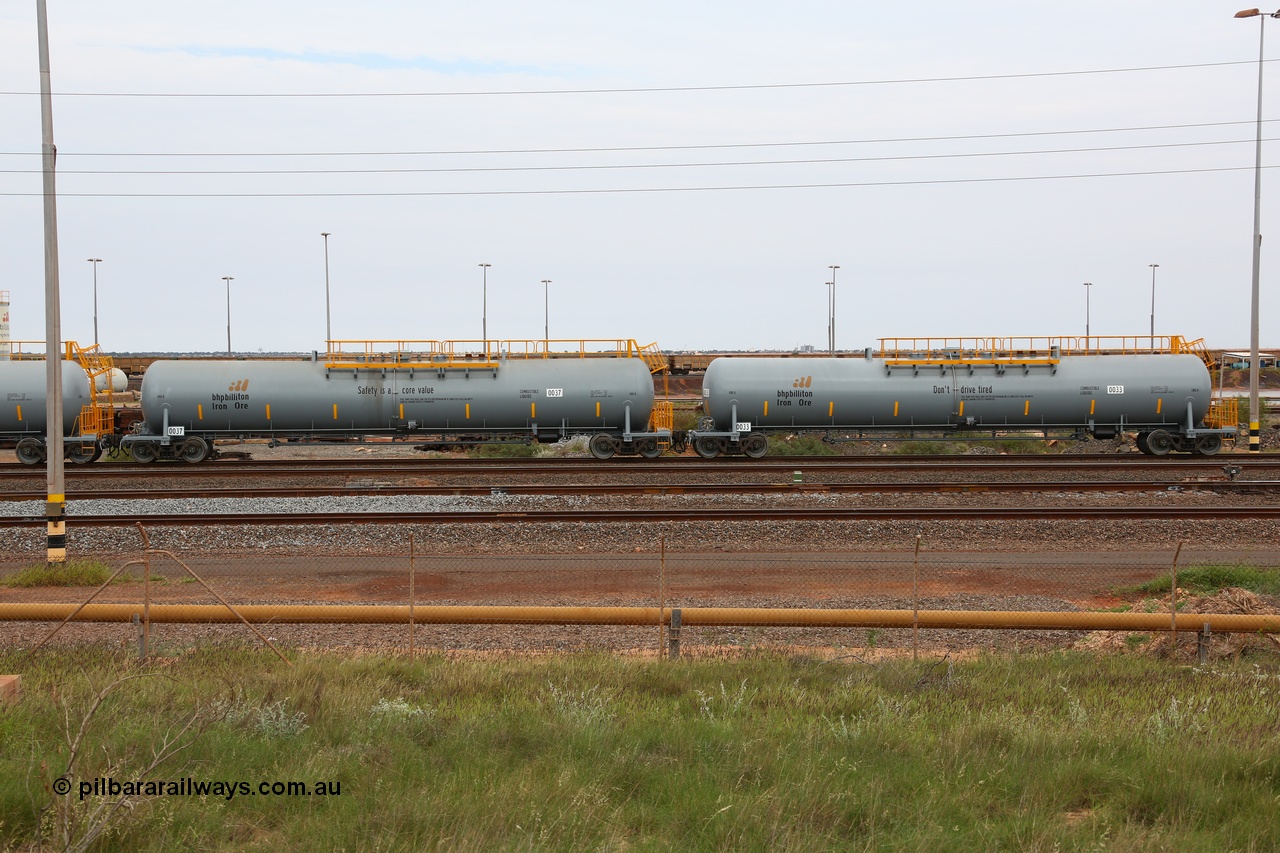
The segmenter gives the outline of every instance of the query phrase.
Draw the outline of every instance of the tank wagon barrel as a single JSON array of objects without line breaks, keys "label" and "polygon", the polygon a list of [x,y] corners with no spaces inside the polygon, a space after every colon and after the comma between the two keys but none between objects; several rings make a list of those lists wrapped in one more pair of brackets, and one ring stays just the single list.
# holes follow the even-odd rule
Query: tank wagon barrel
[{"label": "tank wagon barrel", "polygon": [[640,347],[634,341],[576,342],[571,350],[550,352],[545,341],[333,341],[328,352],[309,361],[155,361],[143,378],[141,397],[144,425],[121,441],[137,461],[148,462],[165,455],[197,462],[207,457],[215,438],[250,437],[321,440],[369,435],[440,435],[444,441],[512,439],[551,441],[577,434],[591,434],[590,448],[598,457],[627,452],[656,457],[671,440],[670,426],[649,427],[655,407],[649,353],[656,353],[656,346]]},{"label": "tank wagon barrel", "polygon": [[1070,345],[1065,354],[1061,339],[954,339],[955,345],[938,347],[927,339],[884,339],[878,358],[868,349],[861,359],[816,358],[801,362],[749,357],[716,359],[708,366],[703,385],[704,419],[689,437],[698,453],[705,457],[734,452],[756,457],[767,453],[767,433],[780,430],[821,429],[887,437],[891,434],[959,434],[981,430],[1070,430],[1073,434],[1107,438],[1124,431],[1137,432],[1139,449],[1158,456],[1174,451],[1214,454],[1238,431],[1234,416],[1213,405],[1211,378],[1204,359],[1180,338],[1173,338],[1177,351],[1095,356]]}]

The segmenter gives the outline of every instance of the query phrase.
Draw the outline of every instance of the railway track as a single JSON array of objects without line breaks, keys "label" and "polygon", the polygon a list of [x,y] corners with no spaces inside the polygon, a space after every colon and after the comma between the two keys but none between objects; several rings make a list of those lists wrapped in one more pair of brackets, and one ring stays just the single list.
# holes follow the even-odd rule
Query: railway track
[{"label": "railway track", "polygon": [[[530,484],[494,483],[482,485],[413,485],[393,483],[345,484],[326,486],[256,486],[234,487],[81,488],[68,491],[69,500],[104,500],[298,498],[347,496],[421,495],[432,496],[538,495],[584,496],[593,495],[720,495],[727,494],[786,495],[890,493],[1079,492],[1140,492],[1205,491],[1230,494],[1255,494],[1280,492],[1280,481],[1050,481],[1008,480],[988,482],[912,482],[795,484],[791,483],[701,482],[658,484],[634,483],[538,483]],[[47,494],[41,490],[0,492],[0,502],[43,501]]]},{"label": "railway track", "polygon": [[[1149,457],[1136,454],[1059,456],[963,456],[771,457],[767,459],[704,460],[692,457],[669,457],[653,460],[621,458],[604,462],[592,459],[425,459],[291,460],[261,461],[230,458],[194,465],[167,463],[151,465],[98,463],[82,466],[68,465],[65,472],[69,481],[121,478],[264,477],[299,475],[373,476],[377,475],[472,476],[499,473],[505,475],[593,475],[679,474],[688,476],[793,472],[850,474],[884,472],[1058,472],[1139,471],[1179,476],[1191,475],[1225,477],[1224,469],[1239,468],[1242,476],[1280,476],[1280,456],[1252,457],[1234,454],[1212,457]],[[0,463],[0,481],[38,480],[45,476],[43,467]]]},{"label": "railway track", "polygon": [[[1271,520],[1280,518],[1280,505],[1243,506],[1146,507],[1142,506],[1108,507],[1026,507],[830,508],[636,509],[571,511],[551,510],[408,512],[314,512],[292,513],[67,515],[68,524],[77,527],[146,525],[171,526],[310,525],[356,524],[365,525],[443,524],[606,523],[628,522],[634,524],[661,522],[821,521],[920,520],[1175,520],[1234,519]],[[2,517],[0,527],[44,527],[44,517]]]}]

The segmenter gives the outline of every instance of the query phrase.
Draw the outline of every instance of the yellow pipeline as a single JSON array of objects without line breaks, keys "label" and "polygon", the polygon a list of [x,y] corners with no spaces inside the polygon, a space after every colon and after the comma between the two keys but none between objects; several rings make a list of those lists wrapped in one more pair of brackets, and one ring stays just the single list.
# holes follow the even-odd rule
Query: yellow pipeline
[{"label": "yellow pipeline", "polygon": [[[657,625],[659,617],[659,607],[549,607],[505,606],[418,606],[414,608],[415,622],[425,624],[562,624]],[[236,605],[236,612],[252,623],[291,624],[349,624],[408,623],[409,605]],[[151,604],[149,612],[152,623],[239,623],[240,619],[223,605],[175,605]],[[77,607],[73,604],[53,603],[0,604],[0,621],[62,621]],[[72,622],[128,622],[143,611],[140,604],[88,604],[76,615]]]},{"label": "yellow pipeline", "polygon": [[[922,628],[1033,629],[1161,631],[1170,629],[1171,615],[1158,613],[986,611],[882,610],[736,608],[681,608],[683,626],[882,627],[910,627],[915,624]],[[661,614],[658,607],[456,606],[417,606],[413,609],[416,624],[534,624],[657,625]],[[300,624],[405,624],[409,617],[409,605],[239,605],[236,611],[251,623]],[[1199,614],[1183,613],[1175,617],[1179,631],[1199,632],[1207,622],[1214,633],[1280,633],[1280,615]],[[149,610],[151,623],[236,623],[240,619],[221,605],[152,605]],[[0,621],[62,621],[78,605],[61,603],[0,603]],[[75,622],[127,622],[142,611],[142,604],[88,604],[75,616]],[[661,611],[662,622],[669,622],[669,607]]]}]

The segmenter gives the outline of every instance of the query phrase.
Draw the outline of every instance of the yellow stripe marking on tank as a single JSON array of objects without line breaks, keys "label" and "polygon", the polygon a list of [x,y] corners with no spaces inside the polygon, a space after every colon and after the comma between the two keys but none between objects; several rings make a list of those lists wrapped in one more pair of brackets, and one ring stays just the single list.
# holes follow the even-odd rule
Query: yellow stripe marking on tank
[{"label": "yellow stripe marking on tank", "polygon": [[1024,401],[1024,416],[1029,416],[1029,399]]},{"label": "yellow stripe marking on tank", "polygon": [[20,405],[16,406],[17,412],[17,420],[22,421],[23,419],[22,414],[22,410]]},{"label": "yellow stripe marking on tank", "polygon": [[964,401],[959,401],[958,416],[963,416],[964,412]]},{"label": "yellow stripe marking on tank", "polygon": [[465,416],[468,420],[470,417],[470,405],[468,402],[465,406]]},{"label": "yellow stripe marking on tank", "polygon": [[334,403],[332,409],[333,407],[333,416],[334,420],[338,420],[338,404]]},{"label": "yellow stripe marking on tank", "polygon": [[601,404],[598,400],[595,405],[595,414],[598,418],[600,415]]},{"label": "yellow stripe marking on tank", "polygon": [[404,404],[400,402],[399,407],[399,419],[404,420]]},{"label": "yellow stripe marking on tank", "polygon": [[199,420],[203,420],[203,409],[202,404],[197,404],[197,411]]},{"label": "yellow stripe marking on tank", "polygon": [[1157,401],[1156,413],[1160,415],[1162,408],[1162,398],[1158,398]]},{"label": "yellow stripe marking on tank", "polygon": [[763,416],[767,416],[768,414],[768,400],[764,401],[763,410]]},{"label": "yellow stripe marking on tank", "polygon": [[271,419],[271,409],[270,404],[266,404],[266,418],[269,422]]},{"label": "yellow stripe marking on tank", "polygon": [[531,402],[530,406],[531,410],[531,418],[536,417],[536,403]]},{"label": "yellow stripe marking on tank", "polygon": [[899,401],[895,401],[894,405],[893,416],[897,418],[899,411]]},{"label": "yellow stripe marking on tank", "polygon": [[834,401],[830,401],[829,406],[828,416],[832,418],[834,411]]},{"label": "yellow stripe marking on tank", "polygon": [[1089,413],[1091,416],[1095,414],[1096,403],[1096,399],[1091,399],[1090,404],[1090,409]]}]

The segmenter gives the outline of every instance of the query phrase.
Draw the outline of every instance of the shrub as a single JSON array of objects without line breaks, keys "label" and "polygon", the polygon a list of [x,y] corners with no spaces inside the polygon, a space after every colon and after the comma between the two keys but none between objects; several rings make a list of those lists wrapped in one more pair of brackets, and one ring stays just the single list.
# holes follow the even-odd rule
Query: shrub
[{"label": "shrub", "polygon": [[516,443],[504,443],[500,444],[484,444],[478,445],[470,451],[468,455],[474,458],[514,458],[535,457],[539,455],[538,449],[534,444]]},{"label": "shrub", "polygon": [[784,437],[775,435],[770,437],[768,455],[779,456],[825,456],[838,455],[836,449],[823,441],[820,437],[812,435],[792,435]]}]

